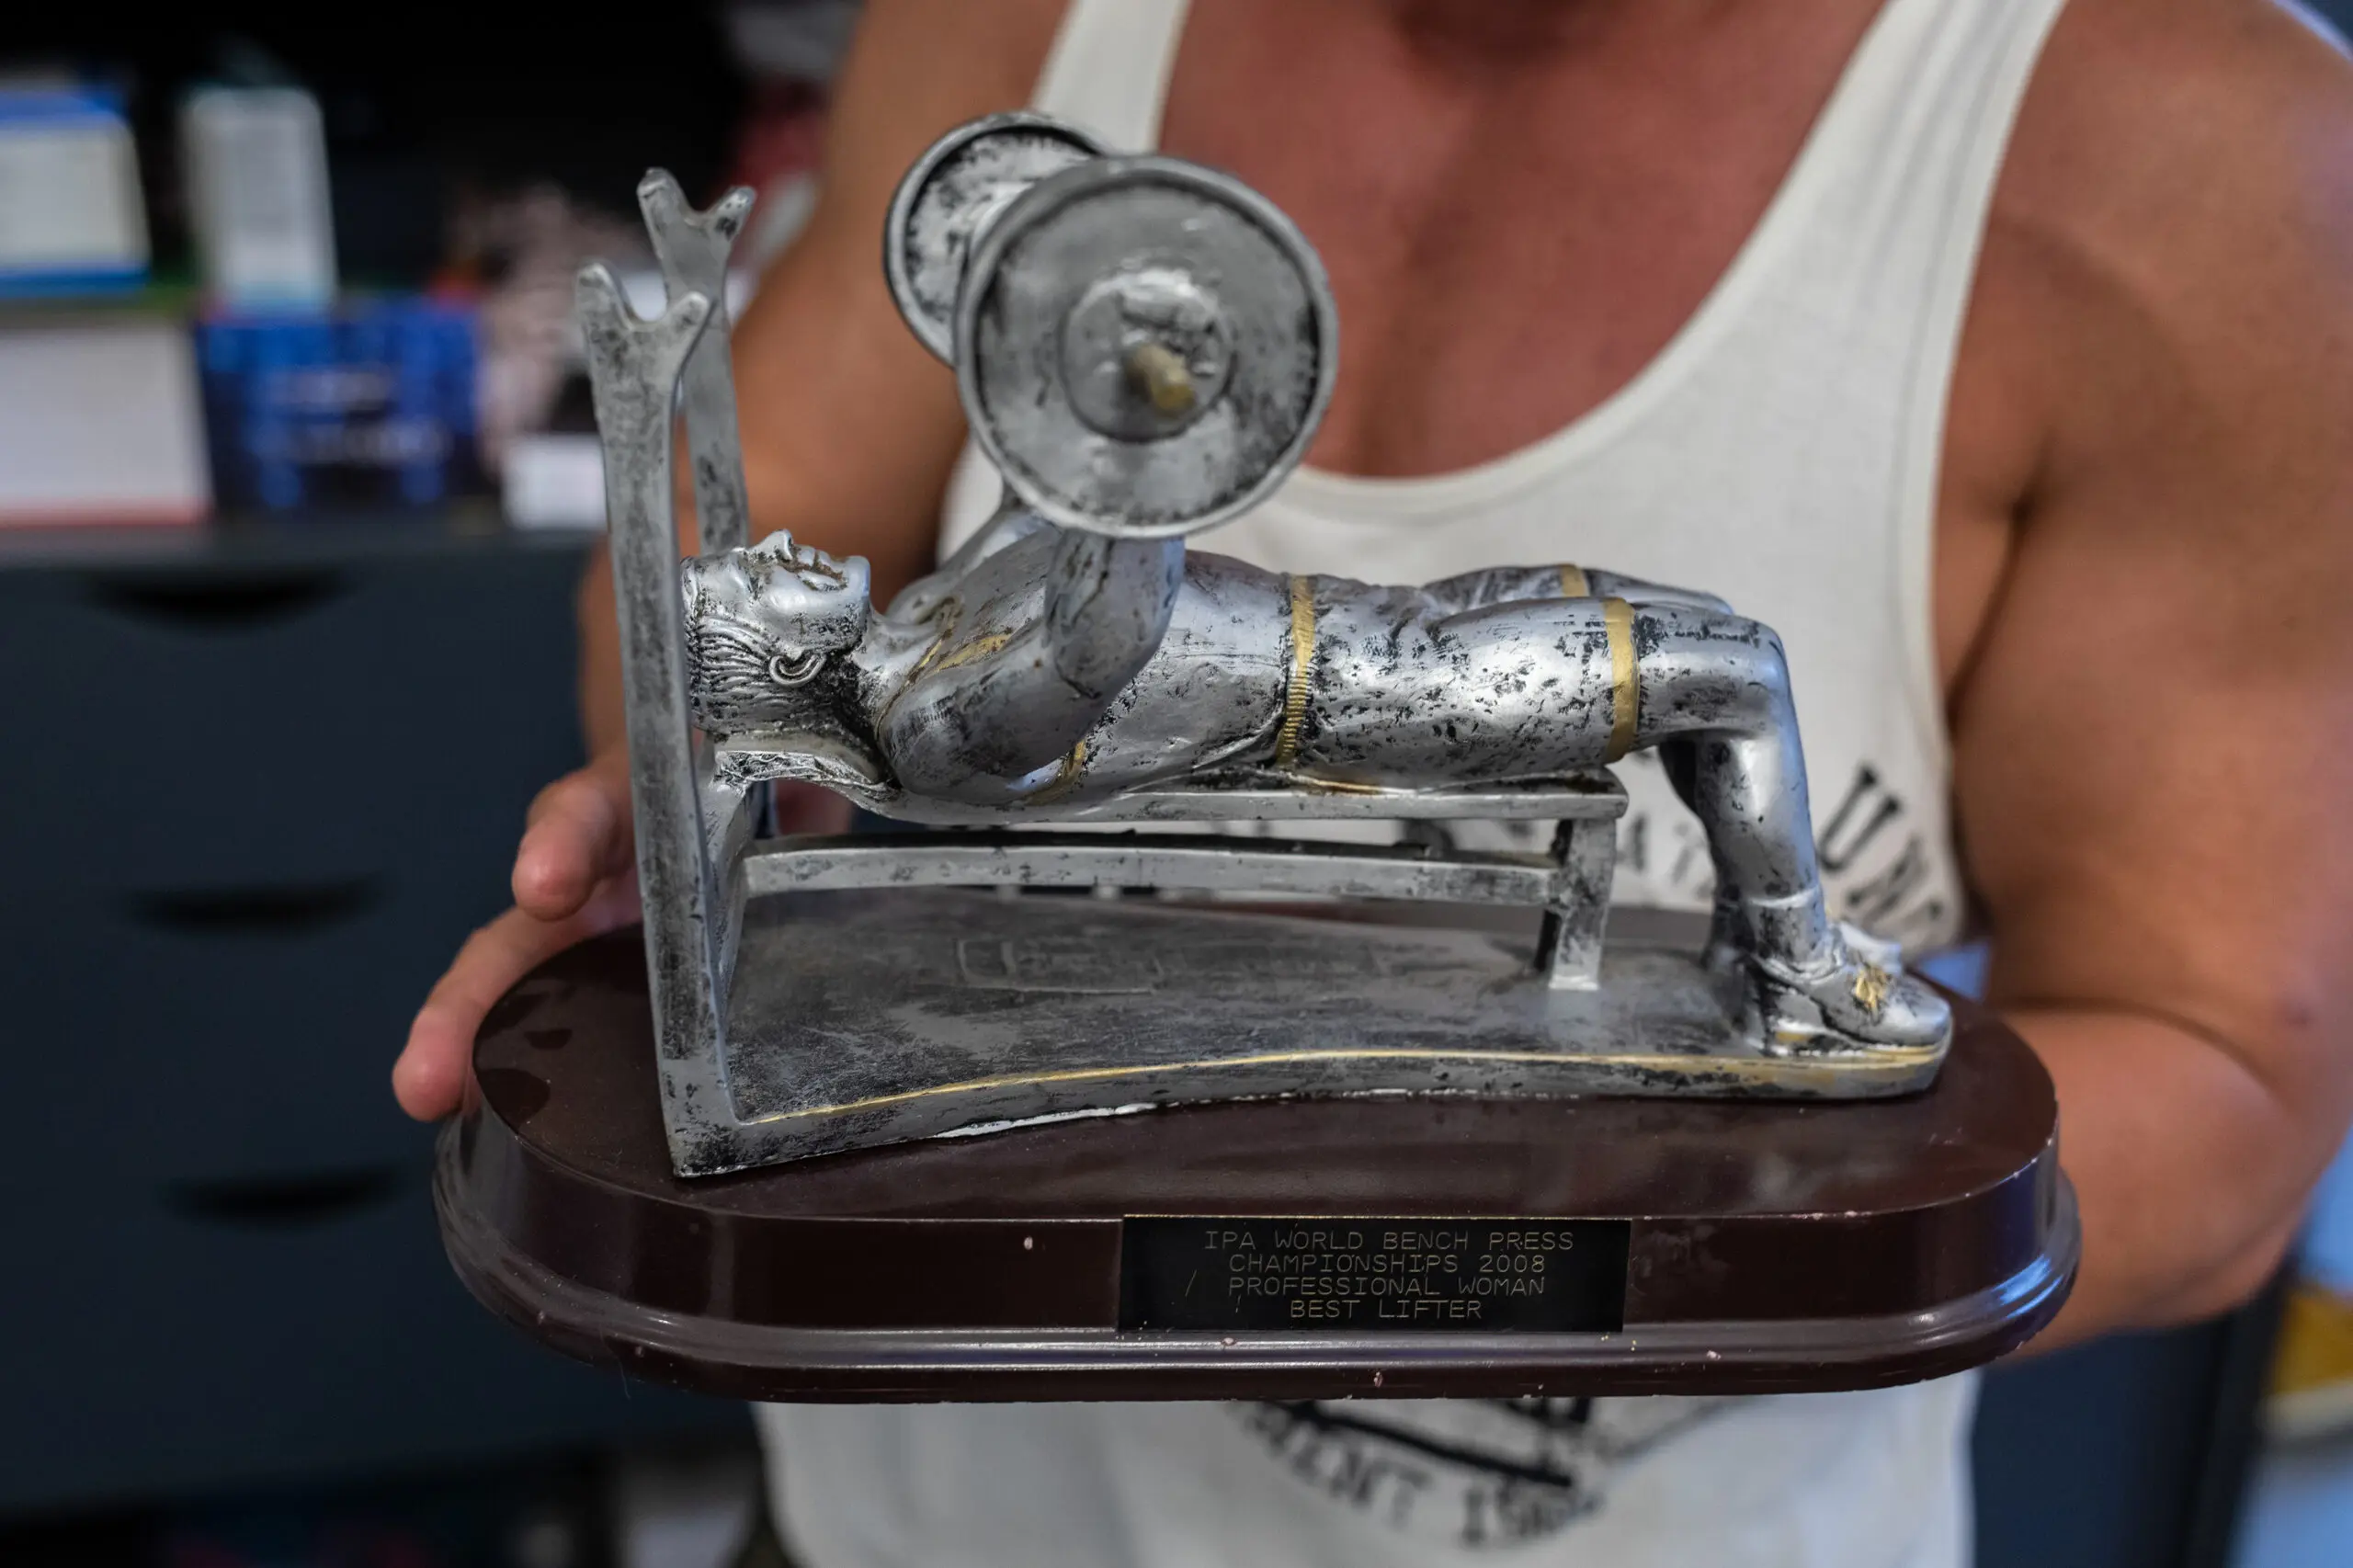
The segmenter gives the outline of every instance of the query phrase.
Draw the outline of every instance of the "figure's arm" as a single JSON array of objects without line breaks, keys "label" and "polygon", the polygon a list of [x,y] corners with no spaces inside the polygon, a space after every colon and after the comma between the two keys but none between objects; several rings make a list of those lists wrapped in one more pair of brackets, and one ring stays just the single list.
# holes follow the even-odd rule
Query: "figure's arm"
[{"label": "figure's arm", "polygon": [[[1986,629],[1953,699],[1954,778],[1961,837],[1994,928],[1990,998],[2039,1051],[2059,1087],[2062,1160],[2079,1191],[2086,1239],[2076,1292],[2047,1343],[2217,1312],[2247,1296],[2275,1269],[2353,1108],[2353,72],[2282,13],[2248,5],[2211,53],[2109,34],[2143,26],[2134,7],[2108,6],[2063,17],[2019,133],[2020,146],[2066,147],[2070,163],[2022,166],[1989,244],[1972,335],[2000,334],[2023,378],[1995,401],[2040,405],[2036,461]],[[2069,72],[2070,51],[2140,62],[2131,69]],[[2063,85],[2096,79],[2108,99]]]},{"label": "figure's arm", "polygon": [[1682,604],[1726,612],[1733,608],[1713,594],[1653,583],[1605,570],[1566,565],[1494,568],[1464,574],[1425,585],[1421,592],[1425,602],[1439,616],[1470,613],[1501,603],[1568,597],[1620,597],[1634,605]]},{"label": "figure's arm", "polygon": [[958,628],[953,642],[914,679],[881,724],[881,747],[902,786],[917,793],[960,796],[1013,780],[1067,756],[1159,647],[1182,582],[1185,549],[1182,540],[1120,540],[1079,530],[1060,528],[1044,564],[1047,579],[1041,609],[1033,621],[1015,626],[968,625]]},{"label": "figure's arm", "polygon": [[1007,492],[995,513],[933,572],[912,582],[889,602],[887,613],[907,621],[921,621],[930,617],[943,601],[953,595],[957,584],[980,562],[1050,525]]}]

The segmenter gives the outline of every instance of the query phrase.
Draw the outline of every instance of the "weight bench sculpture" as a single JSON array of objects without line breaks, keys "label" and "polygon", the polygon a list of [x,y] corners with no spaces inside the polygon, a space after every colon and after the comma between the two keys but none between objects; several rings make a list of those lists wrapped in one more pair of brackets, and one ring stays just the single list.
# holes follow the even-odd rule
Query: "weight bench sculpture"
[{"label": "weight bench sculpture", "polygon": [[[936,572],[877,608],[865,564],[779,537],[749,541],[724,321],[712,319],[746,192],[698,214],[659,173],[639,193],[668,286],[665,310],[642,320],[601,266],[582,273],[577,301],[606,454],[661,1147],[657,1170],[631,1053],[636,1000],[607,939],[519,984],[477,1042],[478,1096],[443,1157],[440,1199],[453,1258],[485,1300],[572,1349],[628,1345],[680,1381],[773,1396],[1313,1392],[1385,1367],[1438,1393],[1534,1387],[1569,1367],[1601,1386],[1838,1386],[1967,1365],[2030,1333],[2063,1299],[2075,1247],[2047,1082],[2018,1042],[1972,1014],[1980,1048],[1950,1083],[1955,1010],[1882,945],[1829,919],[1816,867],[1797,723],[1778,638],[1712,597],[1558,562],[1497,568],[1407,587],[1267,572],[1185,543],[1264,499],[1301,460],[1331,394],[1338,327],[1321,263],[1283,214],[1232,177],[1168,157],[1113,157],[1068,125],[1011,114],[950,132],[903,180],[886,224],[884,267],[909,329],[953,369],[972,434],[1006,482],[996,516]],[[1351,1214],[1349,1191],[1391,1214],[1542,1218],[1561,1289],[1527,1311],[1443,1301],[1317,1328],[1535,1331],[1479,1363],[1329,1339],[1193,1345],[1179,1331],[1306,1322],[1307,1301],[1193,1296],[1195,1220],[1245,1251],[1292,1214]],[[1710,836],[1718,891],[1704,946],[1604,940],[1622,792],[1608,766],[1653,746]],[[1041,1233],[979,1219],[984,1284],[943,1304],[858,1273],[822,1291],[776,1282],[890,1214],[960,1237],[975,1204],[1118,1231],[1051,1298],[1025,1295]],[[1212,1123],[1122,1113],[1209,1104],[1278,1120],[1301,1149],[1279,1201],[1187,1183],[1240,1170]],[[1278,823],[1439,824],[1462,819],[1554,824],[1549,851],[1466,852],[1427,829],[1381,845],[1260,837]],[[1844,1216],[1831,1252],[1888,1287],[1831,1291],[1857,1327],[1777,1275],[1791,1200]],[[768,834],[768,786],[813,783],[917,830],[831,837]],[[1456,1165],[1381,1156],[1440,1124],[1488,1129]],[[672,455],[681,409],[701,544],[680,564]],[[1534,949],[1442,916],[1461,904],[1529,911]],[[1370,903],[1422,906],[1418,926],[1351,922]],[[1693,1246],[1713,1258],[1686,1301],[1667,1282]],[[1368,1242],[1330,1242],[1337,1273],[1375,1269]],[[1831,1126],[1776,1108],[1792,1100],[1872,1118]],[[1660,1312],[1698,1329],[1616,1330]]]},{"label": "weight bench sculpture", "polygon": [[[1006,478],[1003,508],[970,547],[878,613],[864,567],[779,538],[747,547],[723,335],[709,322],[741,198],[696,216],[662,176],[644,193],[672,302],[657,321],[637,321],[608,273],[586,272],[579,294],[608,463],[649,955],[655,978],[665,1101],[681,1171],[718,1171],[872,1142],[1120,1105],[1246,1095],[1489,1088],[1507,1074],[1519,1091],[1873,1094],[1915,1089],[1932,1074],[1950,1026],[1938,999],[1827,919],[1818,886],[1797,733],[1777,639],[1711,597],[1553,564],[1404,588],[1275,574],[1187,550],[1182,538],[1247,509],[1296,465],[1321,417],[1335,369],[1336,315],[1319,263],[1286,219],[1229,176],[1165,158],[1108,158],[1065,127],[1017,116],[965,127],[910,172],[894,202],[885,256],[910,326],[955,367],[972,430]],[[1174,1064],[1107,1032],[1060,1043],[1051,1070],[918,1050],[881,1069],[870,1053],[750,1032],[737,993],[776,984],[777,957],[745,952],[745,901],[760,893],[949,883],[1131,887],[1536,905],[1546,913],[1533,986],[1602,994],[1601,943],[1620,793],[1599,769],[1636,745],[1666,745],[1711,835],[1723,889],[1710,960],[1736,993],[1725,1028],[1656,1031],[1603,998],[1495,1015],[1461,1051],[1408,1028],[1393,1050],[1331,1042],[1269,1016],[1245,1039],[1186,1041]],[[1561,822],[1552,858],[1261,844],[1248,847],[1012,832],[875,842],[753,839],[758,785],[807,779],[899,820],[965,826],[1495,817]],[[706,553],[676,568],[671,407],[681,382]],[[745,1052],[792,1058],[791,1089],[750,1096]],[[1714,986],[1704,964],[1674,986],[1678,1021]]]}]

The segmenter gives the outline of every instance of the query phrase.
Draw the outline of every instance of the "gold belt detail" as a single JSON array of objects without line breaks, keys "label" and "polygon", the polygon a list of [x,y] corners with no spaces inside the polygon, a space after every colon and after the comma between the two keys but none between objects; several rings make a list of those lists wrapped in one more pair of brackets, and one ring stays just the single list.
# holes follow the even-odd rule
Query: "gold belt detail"
[{"label": "gold belt detail", "polygon": [[1560,586],[1563,597],[1570,598],[1582,598],[1591,597],[1591,586],[1585,568],[1572,564],[1563,564],[1558,568]]},{"label": "gold belt detail", "polygon": [[1636,736],[1638,711],[1638,675],[1633,636],[1633,608],[1624,599],[1613,597],[1603,599],[1603,615],[1610,657],[1612,724],[1606,762],[1615,764],[1631,749]]},{"label": "gold belt detail", "polygon": [[1277,738],[1274,760],[1276,769],[1288,772],[1295,767],[1307,706],[1309,679],[1314,647],[1316,621],[1311,586],[1307,579],[1295,575],[1287,578],[1290,606],[1290,666],[1285,693],[1282,717]]},{"label": "gold belt detail", "polygon": [[1061,759],[1054,777],[1026,798],[1023,803],[1033,805],[1057,801],[1071,791],[1080,780],[1088,748],[1086,741],[1083,738]]}]

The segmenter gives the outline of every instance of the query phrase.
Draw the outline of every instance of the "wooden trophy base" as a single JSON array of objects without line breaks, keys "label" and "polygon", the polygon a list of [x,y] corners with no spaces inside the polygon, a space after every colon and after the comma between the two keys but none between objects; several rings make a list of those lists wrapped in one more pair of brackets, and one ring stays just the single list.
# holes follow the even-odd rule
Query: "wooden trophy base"
[{"label": "wooden trophy base", "polygon": [[1957,1037],[1933,1086],[1906,1097],[1846,1101],[1434,1096],[1249,1101],[1106,1115],[818,1157],[727,1176],[676,1176],[658,1101],[642,934],[633,927],[575,947],[525,979],[533,1005],[495,1009],[475,1045],[473,1091],[438,1146],[435,1194],[449,1256],[475,1296],[539,1340],[631,1375],[746,1399],[858,1401],[1538,1396],[1832,1391],[1916,1381],[1982,1364],[2026,1341],[2056,1313],[2072,1281],[2079,1242],[2072,1192],[2058,1165],[2054,1091],[2032,1051],[1986,1011],[1957,1002]]}]

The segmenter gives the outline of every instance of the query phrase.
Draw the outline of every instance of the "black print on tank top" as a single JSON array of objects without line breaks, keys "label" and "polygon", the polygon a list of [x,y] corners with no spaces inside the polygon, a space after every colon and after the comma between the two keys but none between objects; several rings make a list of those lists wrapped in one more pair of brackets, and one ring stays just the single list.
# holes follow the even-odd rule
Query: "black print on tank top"
[{"label": "black print on tank top", "polygon": [[[1829,891],[1833,915],[1916,949],[1944,935],[1951,910],[1934,887],[1935,870],[1928,843],[1905,802],[1867,762],[1859,764],[1835,799],[1824,790],[1814,794],[1817,854]],[[1665,813],[1636,807],[1620,822],[1620,864],[1672,895],[1696,903],[1705,902],[1712,890],[1713,873],[1699,824],[1687,812]],[[1631,755],[1620,767],[1658,768],[1654,753]]]},{"label": "black print on tank top", "polygon": [[1270,1403],[1236,1407],[1249,1431],[1303,1484],[1327,1500],[1410,1537],[1471,1550],[1515,1546],[1559,1532],[1602,1506],[1607,1479],[1617,1468],[1721,1406],[1722,1402],[1670,1398],[1637,1401],[1545,1399],[1409,1403],[1376,1402]]}]

